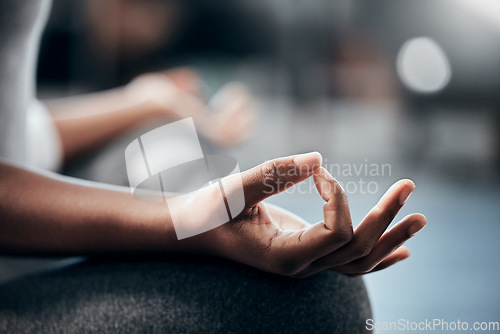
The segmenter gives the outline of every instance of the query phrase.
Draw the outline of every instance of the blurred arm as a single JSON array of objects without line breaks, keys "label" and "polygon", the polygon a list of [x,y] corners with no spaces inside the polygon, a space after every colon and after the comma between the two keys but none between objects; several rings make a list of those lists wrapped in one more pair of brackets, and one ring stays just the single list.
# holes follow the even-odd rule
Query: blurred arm
[{"label": "blurred arm", "polygon": [[147,121],[164,118],[174,120],[192,117],[200,134],[212,143],[223,146],[233,145],[249,137],[252,132],[254,120],[251,95],[245,85],[234,82],[223,86],[212,99],[210,105],[211,112],[206,112],[207,108],[199,87],[199,80],[195,74],[186,70],[175,70],[171,71],[145,74],[138,77],[125,87],[94,94],[48,102],[45,103],[52,113],[61,138],[65,160],[77,156],[81,153],[101,146],[118,135],[126,132],[138,124]]},{"label": "blurred arm", "polygon": [[70,159],[84,152],[100,147],[110,140],[130,130],[139,124],[161,118],[178,119],[188,117],[199,118],[204,106],[201,96],[201,90],[198,76],[194,71],[188,68],[176,68],[168,71],[144,74],[139,76],[126,86],[102,92],[44,102],[53,115],[62,143],[65,160]]},{"label": "blurred arm", "polygon": [[45,103],[52,114],[62,142],[64,158],[66,161],[77,156],[82,153],[99,147],[115,137],[126,132],[141,123],[158,118],[166,114],[152,105],[145,103],[132,103],[122,87],[109,91],[72,98],[63,99]]}]

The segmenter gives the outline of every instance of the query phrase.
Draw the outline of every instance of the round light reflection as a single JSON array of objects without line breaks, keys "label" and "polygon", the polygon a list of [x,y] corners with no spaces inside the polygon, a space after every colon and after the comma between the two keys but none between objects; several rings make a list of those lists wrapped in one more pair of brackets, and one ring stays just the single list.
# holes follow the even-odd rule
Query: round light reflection
[{"label": "round light reflection", "polygon": [[451,68],[447,56],[440,46],[432,39],[425,37],[419,37],[406,41],[402,46],[397,57],[397,72],[402,82],[411,90],[421,93],[431,93],[436,92],[444,88],[448,83],[451,77]]}]

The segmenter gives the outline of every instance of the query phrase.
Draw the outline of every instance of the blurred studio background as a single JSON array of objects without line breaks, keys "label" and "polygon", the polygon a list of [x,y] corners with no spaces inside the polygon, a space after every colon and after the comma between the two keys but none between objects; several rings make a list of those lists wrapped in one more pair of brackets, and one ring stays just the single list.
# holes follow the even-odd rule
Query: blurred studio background
[{"label": "blurred studio background", "polygon": [[[203,94],[208,98],[225,83],[237,80],[246,83],[254,96],[253,107],[257,116],[252,135],[247,140],[232,147],[206,146],[208,151],[227,153],[237,158],[241,169],[247,169],[265,160],[285,155],[316,150],[322,153],[326,166],[347,188],[354,224],[358,223],[392,182],[404,177],[413,179],[418,187],[398,218],[415,211],[428,217],[428,227],[407,244],[412,254],[410,259],[387,270],[366,277],[375,319],[381,321],[440,319],[447,321],[497,321],[500,313],[500,243],[500,190],[500,12],[500,2],[493,0],[382,0],[372,1],[350,0],[242,0],[236,1],[208,0],[55,0],[41,44],[37,77],[39,98],[44,99],[93,92],[125,85],[142,73],[184,67],[197,72],[201,80]],[[322,218],[322,202],[314,191],[291,191],[269,200],[315,223]],[[383,165],[391,167],[379,173],[369,171]]]}]

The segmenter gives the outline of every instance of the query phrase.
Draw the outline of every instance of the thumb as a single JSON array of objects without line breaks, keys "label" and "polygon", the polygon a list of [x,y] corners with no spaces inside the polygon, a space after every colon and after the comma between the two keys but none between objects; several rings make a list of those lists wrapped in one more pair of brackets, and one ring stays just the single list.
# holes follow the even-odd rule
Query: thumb
[{"label": "thumb", "polygon": [[246,207],[248,208],[254,206],[266,198],[279,193],[304,180],[311,176],[322,165],[322,157],[320,153],[316,152],[309,153],[274,159],[266,162],[242,173],[242,179],[244,191]]}]

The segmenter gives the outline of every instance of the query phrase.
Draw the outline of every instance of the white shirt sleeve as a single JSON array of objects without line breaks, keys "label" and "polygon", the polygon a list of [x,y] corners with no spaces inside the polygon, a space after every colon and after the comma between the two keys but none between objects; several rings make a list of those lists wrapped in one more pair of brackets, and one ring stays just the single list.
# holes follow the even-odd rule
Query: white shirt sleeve
[{"label": "white shirt sleeve", "polygon": [[34,100],[28,109],[27,118],[27,136],[26,140],[27,146],[27,161],[28,165],[34,166],[52,171],[56,171],[61,167],[62,161],[62,143],[58,131],[50,114],[46,107],[39,100]]}]

